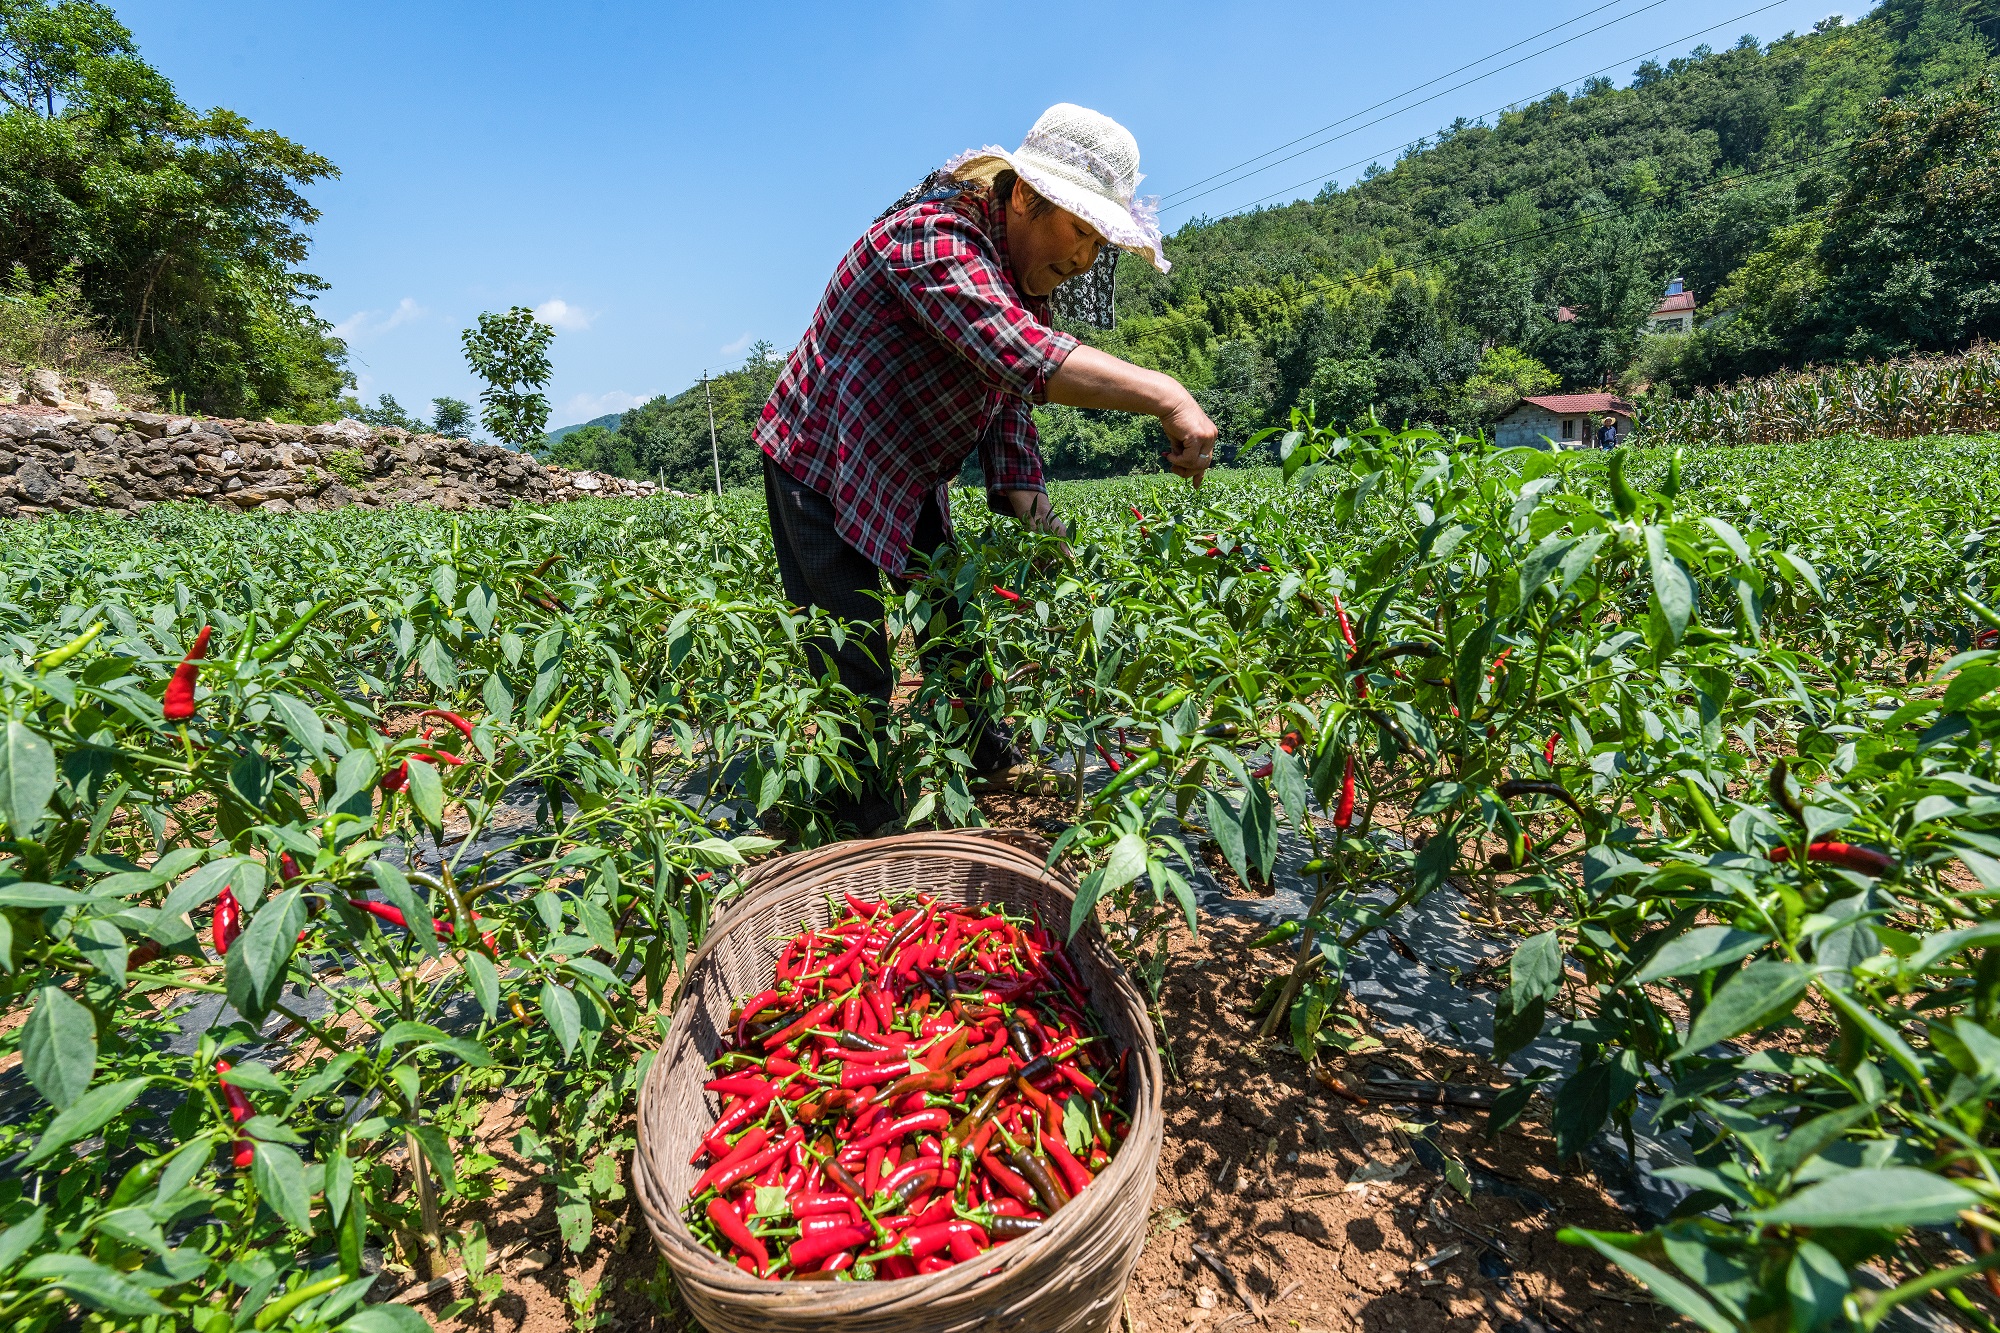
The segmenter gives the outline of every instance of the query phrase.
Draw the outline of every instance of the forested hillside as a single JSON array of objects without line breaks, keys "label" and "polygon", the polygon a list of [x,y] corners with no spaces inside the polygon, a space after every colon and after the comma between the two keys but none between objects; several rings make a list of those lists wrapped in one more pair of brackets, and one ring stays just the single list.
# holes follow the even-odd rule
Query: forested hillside
[{"label": "forested hillside", "polygon": [[[1783,367],[1954,348],[2000,333],[2000,100],[1989,77],[2000,26],[2000,0],[1888,0],[1856,23],[1825,19],[1814,31],[1641,65],[1624,86],[1600,77],[1481,125],[1460,121],[1349,187],[1327,187],[1316,199],[1181,226],[1169,240],[1170,276],[1128,257],[1119,269],[1119,328],[1076,331],[1108,350],[1176,375],[1195,390],[1232,445],[1310,403],[1323,420],[1489,425],[1529,393],[1607,386],[1665,394]],[[617,431],[578,432],[563,442],[566,461],[659,477],[688,489],[714,485],[698,386],[629,413]],[[1084,476],[1152,468],[1163,443],[1151,420],[1048,407],[1038,412],[1046,458],[1057,475]],[[774,367],[757,363],[713,382],[724,484],[755,477],[748,428]],[[1641,334],[1667,279],[1677,276],[1699,297],[1701,326],[1689,336]]]},{"label": "forested hillside", "polygon": [[[1664,392],[1789,365],[1953,348],[2000,333],[2000,112],[1988,73],[2000,26],[1997,0],[1889,0],[1856,24],[1827,19],[1814,32],[1641,66],[1626,87],[1599,79],[1504,115],[1496,125],[1455,124],[1391,167],[1314,200],[1181,227],[1170,240],[1171,276],[1128,259],[1120,268],[1120,328],[1093,341],[1194,385],[1229,440],[1238,441],[1310,401],[1323,419],[1350,420],[1374,408],[1383,420],[1482,425],[1509,409],[1522,391],[1658,384]],[[1159,446],[1151,423],[1059,408],[1040,412],[1049,463],[1072,475],[1152,465]],[[1668,278],[1681,275],[1701,301],[1703,327],[1689,337],[1642,337],[1639,331]]]},{"label": "forested hillside", "polygon": [[316,211],[301,191],[338,173],[331,161],[226,109],[197,110],[182,101],[169,80],[147,63],[110,9],[89,0],[0,0],[0,288],[0,358],[118,380],[126,387],[156,387],[186,408],[219,415],[318,421],[340,413],[342,392],[351,386],[344,345],[309,302],[324,283],[301,269]]}]

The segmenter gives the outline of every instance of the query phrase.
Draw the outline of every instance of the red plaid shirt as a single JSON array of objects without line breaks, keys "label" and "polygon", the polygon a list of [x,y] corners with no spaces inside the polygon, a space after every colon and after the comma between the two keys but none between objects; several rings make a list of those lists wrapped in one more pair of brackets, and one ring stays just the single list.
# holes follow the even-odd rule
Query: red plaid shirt
[{"label": "red plaid shirt", "polygon": [[1002,490],[1043,490],[1043,471],[1030,404],[1045,401],[1046,383],[1078,341],[1050,326],[1048,302],[1019,293],[1008,266],[1004,209],[993,208],[989,191],[971,187],[953,199],[909,206],[875,222],[842,259],[803,338],[793,350],[765,406],[754,438],[761,449],[796,479],[832,500],[838,535],[890,575],[900,574],[925,493],[934,489],[949,521],[944,489],[976,446],[995,512]]}]

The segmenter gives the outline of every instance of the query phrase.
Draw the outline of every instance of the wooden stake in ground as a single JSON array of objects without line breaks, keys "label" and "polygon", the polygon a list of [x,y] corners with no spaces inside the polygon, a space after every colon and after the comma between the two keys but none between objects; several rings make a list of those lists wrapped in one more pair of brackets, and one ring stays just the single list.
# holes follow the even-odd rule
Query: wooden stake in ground
[{"label": "wooden stake in ground", "polygon": [[425,1276],[436,1279],[443,1272],[443,1257],[437,1201],[428,1170],[428,1164],[414,1132],[406,1132],[406,1150],[411,1159],[420,1208],[425,1245]]}]

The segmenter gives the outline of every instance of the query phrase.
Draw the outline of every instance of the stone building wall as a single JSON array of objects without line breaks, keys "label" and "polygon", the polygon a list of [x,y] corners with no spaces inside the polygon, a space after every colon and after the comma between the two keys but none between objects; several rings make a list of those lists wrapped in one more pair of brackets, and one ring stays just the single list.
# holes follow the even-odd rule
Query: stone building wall
[{"label": "stone building wall", "polygon": [[166,500],[201,502],[276,513],[311,512],[351,505],[421,504],[447,509],[504,508],[518,502],[544,503],[596,496],[642,497],[659,493],[659,486],[588,472],[569,473],[499,446],[369,426],[354,420],[311,426],[174,416],[63,401],[61,405],[0,404],[0,518],[92,508],[132,511]]}]

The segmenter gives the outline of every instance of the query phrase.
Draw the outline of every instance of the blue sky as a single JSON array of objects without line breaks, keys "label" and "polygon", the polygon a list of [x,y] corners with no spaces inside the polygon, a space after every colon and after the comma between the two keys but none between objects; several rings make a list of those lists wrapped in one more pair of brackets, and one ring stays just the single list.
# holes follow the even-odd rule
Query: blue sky
[{"label": "blue sky", "polygon": [[[481,310],[533,305],[555,326],[552,426],[622,409],[736,361],[756,337],[786,348],[799,336],[837,258],[883,205],[955,151],[991,142],[1012,146],[1047,104],[1067,100],[1098,108],[1132,128],[1169,231],[1193,215],[1313,194],[1323,174],[1351,180],[1366,162],[1442,125],[1606,71],[1622,84],[1640,53],[1806,29],[1835,8],[1825,0],[1761,0],[1603,0],[1228,5],[1172,0],[1144,4],[974,5],[945,0],[848,5],[401,0],[112,0],[146,55],[197,105],[225,105],[332,158],[343,175],[311,191],[322,211],[309,268],[332,283],[319,306],[348,339],[363,393],[390,392],[412,409],[441,394],[474,399],[457,338]],[[1331,143],[1197,199],[1172,192],[1345,116]],[[1477,60],[1483,62],[1372,112],[1356,113]],[[1572,17],[1578,20],[1493,59],[1481,59]]]}]

